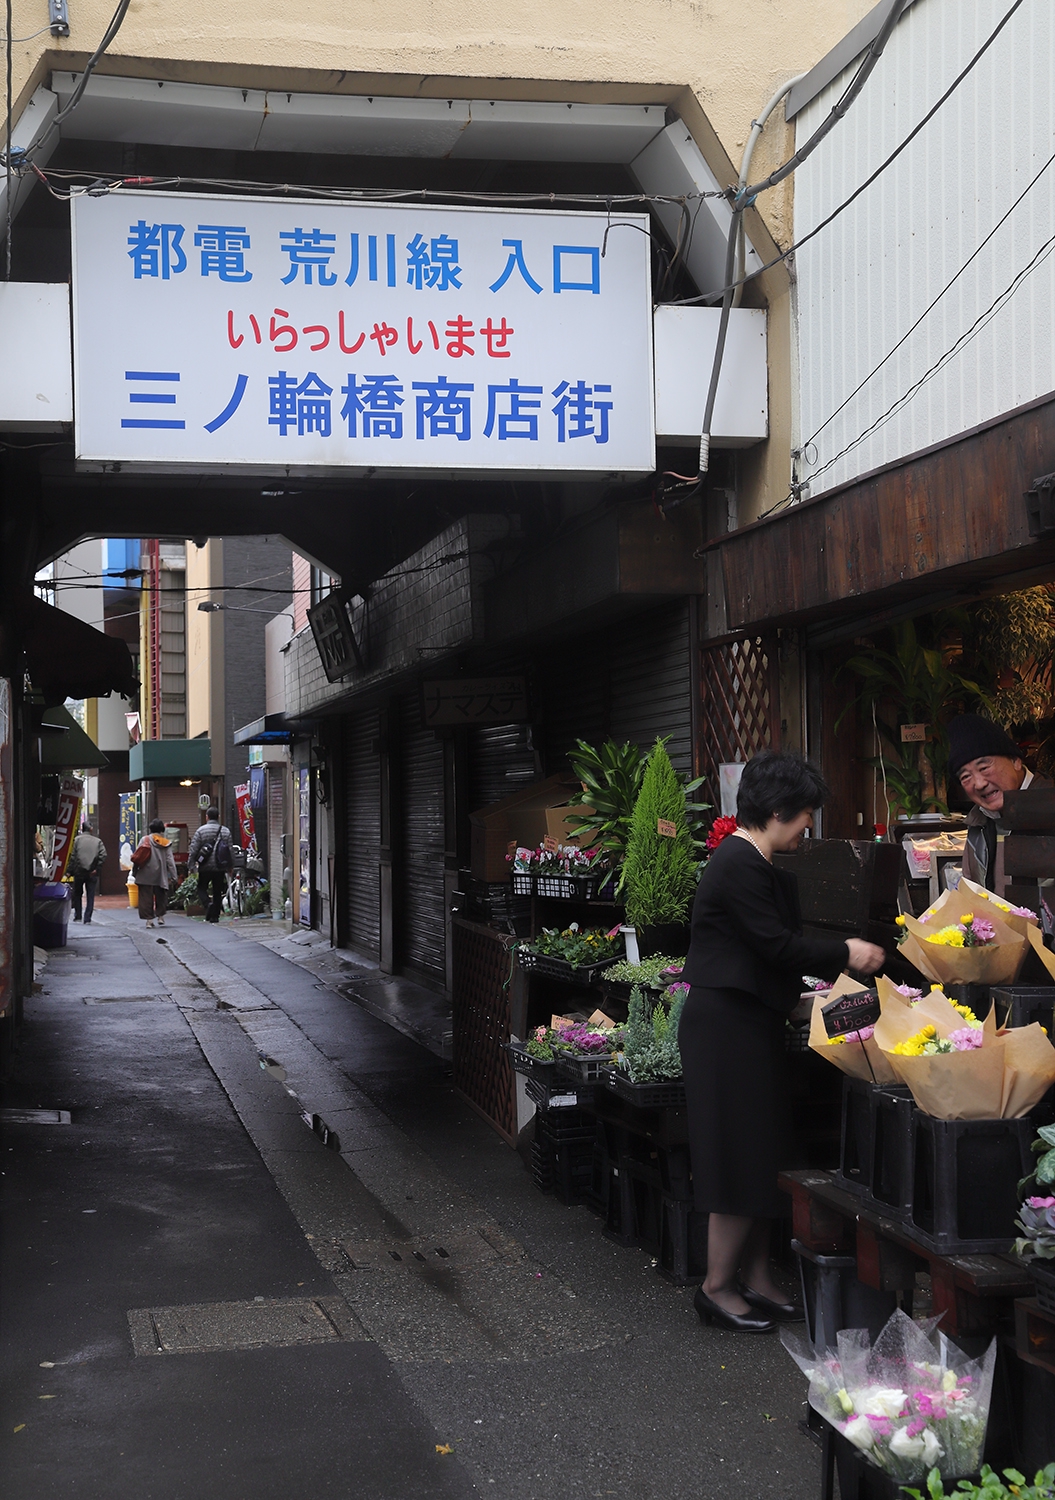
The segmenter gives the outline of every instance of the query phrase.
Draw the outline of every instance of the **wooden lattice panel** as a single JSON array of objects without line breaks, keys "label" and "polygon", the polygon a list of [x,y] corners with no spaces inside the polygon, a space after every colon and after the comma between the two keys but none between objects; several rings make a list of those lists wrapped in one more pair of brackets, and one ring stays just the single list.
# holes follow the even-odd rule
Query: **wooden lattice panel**
[{"label": "wooden lattice panel", "polygon": [[509,985],[514,938],[456,917],[452,922],[453,1001],[453,1080],[456,1090],[512,1144],[516,1143],[517,1117],[514,1075],[504,1046],[510,1039]]},{"label": "wooden lattice panel", "polygon": [[732,639],[702,648],[700,658],[701,715],[700,722],[702,766],[713,798],[717,803],[719,764],[740,761],[744,762],[763,749],[780,749],[779,683],[776,638],[752,636]]}]

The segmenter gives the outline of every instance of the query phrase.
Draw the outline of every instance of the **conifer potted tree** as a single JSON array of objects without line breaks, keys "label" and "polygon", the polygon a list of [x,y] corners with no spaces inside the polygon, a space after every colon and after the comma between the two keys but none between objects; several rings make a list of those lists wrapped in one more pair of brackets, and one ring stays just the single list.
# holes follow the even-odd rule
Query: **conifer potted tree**
[{"label": "conifer potted tree", "polygon": [[690,912],[698,877],[698,856],[686,805],[686,790],[672,767],[663,739],[657,739],[648,759],[631,820],[621,883],[627,924],[636,929],[639,954],[643,956],[654,953],[680,955],[688,952]]}]

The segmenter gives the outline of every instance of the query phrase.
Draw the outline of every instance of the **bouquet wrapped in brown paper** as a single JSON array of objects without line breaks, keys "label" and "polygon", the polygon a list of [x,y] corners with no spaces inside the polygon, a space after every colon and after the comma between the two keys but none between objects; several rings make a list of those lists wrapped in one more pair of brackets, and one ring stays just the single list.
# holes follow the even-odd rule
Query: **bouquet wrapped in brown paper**
[{"label": "bouquet wrapped in brown paper", "polygon": [[959,890],[971,893],[973,900],[984,901],[1009,928],[1026,936],[1029,944],[1051,976],[1055,979],[1055,955],[1044,944],[1038,914],[1025,907],[1015,906],[966,878],[961,878]]},{"label": "bouquet wrapped in brown paper", "polygon": [[1002,912],[986,894],[961,882],[961,889],[947,891],[918,919],[905,915],[898,916],[899,952],[927,977],[938,983],[1012,984],[1016,979],[1031,945],[1028,920],[1008,907]]},{"label": "bouquet wrapped in brown paper", "polygon": [[833,999],[849,994],[866,993],[866,988],[845,974],[840,976],[827,994],[818,994],[812,1008],[809,1041],[809,1047],[849,1076],[868,1082],[895,1084],[898,1080],[891,1065],[881,1051],[873,1036],[874,1028],[868,1027],[836,1037],[828,1037],[823,1018],[823,1007]]},{"label": "bouquet wrapped in brown paper", "polygon": [[957,1008],[938,988],[909,1005],[886,979],[877,984],[882,1012],[873,1036],[898,1079],[910,1089],[918,1108],[938,1119],[982,1119],[1015,1118],[1025,1115],[1055,1081],[1055,1049],[1039,1024],[998,1033],[992,1009],[983,1023],[966,1024],[963,1009]]}]

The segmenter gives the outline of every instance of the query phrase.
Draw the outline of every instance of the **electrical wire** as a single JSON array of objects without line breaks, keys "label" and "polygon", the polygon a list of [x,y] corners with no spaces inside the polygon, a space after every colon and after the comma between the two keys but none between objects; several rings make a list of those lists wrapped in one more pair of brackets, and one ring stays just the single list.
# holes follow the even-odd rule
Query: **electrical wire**
[{"label": "electrical wire", "polygon": [[[49,168],[35,169],[54,196],[63,199],[84,194],[99,196],[128,187],[160,189],[210,188],[224,193],[243,192],[262,195],[314,197],[352,202],[462,202],[492,204],[593,204],[608,207],[655,203],[683,205],[707,198],[722,198],[727,195],[719,189],[676,195],[635,193],[609,194],[539,192],[526,193],[414,188],[357,188],[312,184],[264,182],[248,179],[218,179],[183,176],[116,176],[84,170]],[[58,192],[53,183],[70,183],[69,193]]]},{"label": "electrical wire", "polygon": [[966,271],[1044,174],[1055,162],[1055,151],[1040,168],[1034,177],[980,242],[971,255],[883,358],[862,380],[802,445],[803,453],[865,386],[891,359]]},{"label": "electrical wire", "polygon": [[11,244],[12,210],[12,140],[13,84],[12,0],[6,0],[6,122],[5,165],[5,280],[10,282],[12,253]]},{"label": "electrical wire", "polygon": [[[86,63],[67,105],[58,112],[47,129],[26,154],[26,160],[40,150],[53,133],[74,110],[80,102],[92,73],[120,29],[132,0],[120,0],[98,46]],[[10,0],[8,0],[8,14],[10,18]],[[10,33],[11,23],[9,18],[8,29]]]},{"label": "electrical wire", "polygon": [[910,400],[991,321],[1012,296],[1020,284],[1055,248],[1055,235],[1052,235],[1035,253],[1029,263],[1018,272],[1012,280],[994,300],[955,341],[929,369],[878,418],[811,476],[811,483],[869,437]]},{"label": "electrical wire", "polygon": [[[791,257],[826,228],[847,209],[896,161],[965,80],[1021,6],[1024,0],[1015,0],[966,65],[936,102],[904,139],[858,188],[815,227],[774,258],[741,277],[732,285],[734,291],[748,282]],[[728,288],[679,301],[669,305],[691,305],[703,302],[716,302]]]},{"label": "electrical wire", "polygon": [[51,22],[36,32],[21,38],[10,38],[5,35],[2,39],[5,43],[9,40],[15,44],[27,42],[36,38],[51,29]]}]

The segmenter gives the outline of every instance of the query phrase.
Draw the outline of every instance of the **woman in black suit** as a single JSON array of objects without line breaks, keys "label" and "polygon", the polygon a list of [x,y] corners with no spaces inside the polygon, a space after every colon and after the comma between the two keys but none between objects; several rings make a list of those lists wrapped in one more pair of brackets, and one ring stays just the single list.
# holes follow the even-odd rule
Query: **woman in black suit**
[{"label": "woman in black suit", "polygon": [[795,850],[828,791],[822,777],[802,756],[765,751],[744,766],[737,802],[738,829],[720,844],[706,866],[694,901],[690,948],[682,976],[690,986],[678,1033],[686,1086],[695,1206],[709,1215],[707,1276],[694,1301],[701,1320],[743,1331],[764,1332],[801,1314],[772,1280],[769,1261],[770,1222],[782,1212],[777,1180],[781,1138],[785,1132],[782,1083],[785,1021],[800,999],[803,973],[834,979],[846,966],[866,975],[878,971],[884,960],[884,949],[860,940],[802,936],[796,877],[772,866],[773,854]]}]

